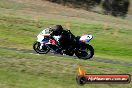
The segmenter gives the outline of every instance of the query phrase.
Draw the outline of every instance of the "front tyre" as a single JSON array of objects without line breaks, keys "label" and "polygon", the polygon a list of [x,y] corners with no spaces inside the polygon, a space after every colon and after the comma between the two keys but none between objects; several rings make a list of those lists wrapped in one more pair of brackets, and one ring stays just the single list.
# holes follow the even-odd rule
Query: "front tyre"
[{"label": "front tyre", "polygon": [[78,58],[86,60],[92,58],[94,54],[94,50],[92,46],[88,44],[86,44],[84,48],[84,46],[82,47],[80,47],[80,48],[75,54]]},{"label": "front tyre", "polygon": [[39,41],[38,43],[37,41],[33,44],[33,48],[37,53],[42,54],[46,54],[51,50],[49,48],[44,45],[40,48],[41,45]]}]

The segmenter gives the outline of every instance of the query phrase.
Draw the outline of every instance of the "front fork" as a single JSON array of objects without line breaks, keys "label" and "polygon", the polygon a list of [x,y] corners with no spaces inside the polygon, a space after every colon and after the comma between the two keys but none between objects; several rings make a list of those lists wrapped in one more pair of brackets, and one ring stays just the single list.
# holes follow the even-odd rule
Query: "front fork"
[{"label": "front fork", "polygon": [[44,44],[43,42],[40,42],[40,47],[38,48],[42,49]]}]

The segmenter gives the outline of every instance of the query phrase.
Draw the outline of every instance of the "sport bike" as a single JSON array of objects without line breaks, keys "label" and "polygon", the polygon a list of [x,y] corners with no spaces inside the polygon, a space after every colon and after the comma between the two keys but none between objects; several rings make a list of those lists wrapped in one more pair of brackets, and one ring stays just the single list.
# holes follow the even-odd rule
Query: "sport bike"
[{"label": "sport bike", "polygon": [[[50,34],[44,34],[40,33],[37,37],[37,41],[33,44],[33,48],[37,53],[42,54],[46,54],[51,51],[56,52],[54,53],[59,53],[56,51],[60,50],[59,54],[63,55],[76,56],[81,59],[85,59],[84,60],[92,58],[94,54],[94,50],[92,46],[87,43],[89,43],[92,38],[93,40],[93,36],[89,34],[87,34],[80,36],[75,36],[72,41],[74,42],[70,45],[67,46],[69,47],[64,48],[60,47],[59,43],[58,43],[60,38],[63,36],[52,36],[52,38]],[[69,33],[71,33],[70,30]]]}]

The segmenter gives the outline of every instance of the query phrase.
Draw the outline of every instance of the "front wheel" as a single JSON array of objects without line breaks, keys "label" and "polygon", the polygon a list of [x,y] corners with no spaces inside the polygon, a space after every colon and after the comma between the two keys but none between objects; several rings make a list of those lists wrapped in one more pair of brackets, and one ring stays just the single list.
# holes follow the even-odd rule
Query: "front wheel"
[{"label": "front wheel", "polygon": [[49,48],[44,45],[43,44],[42,48],[40,42],[37,42],[37,41],[33,44],[33,48],[37,53],[42,54],[46,54],[51,50]]},{"label": "front wheel", "polygon": [[79,47],[81,48],[77,51],[75,53],[76,56],[81,59],[85,59],[84,60],[92,58],[94,54],[94,50],[92,46],[88,44],[87,43],[85,47],[83,46],[84,47]]}]

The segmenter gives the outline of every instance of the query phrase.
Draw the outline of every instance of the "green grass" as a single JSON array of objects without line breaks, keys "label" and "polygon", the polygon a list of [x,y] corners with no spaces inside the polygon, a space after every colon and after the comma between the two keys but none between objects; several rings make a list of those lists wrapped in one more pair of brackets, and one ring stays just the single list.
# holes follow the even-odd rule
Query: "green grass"
[{"label": "green grass", "polygon": [[[78,64],[83,64],[81,65],[85,67],[87,73],[101,74],[102,73],[106,74],[111,73],[126,73],[131,74],[132,72],[132,71],[131,67],[127,67],[122,65],[116,65],[104,63],[100,62],[96,63],[92,61],[87,61],[70,58],[61,57],[42,55],[34,55],[26,53],[25,54],[23,53],[14,52],[10,50],[6,50],[2,49],[0,52],[1,59],[0,60],[0,87],[5,88],[30,88],[44,88],[42,87],[49,88],[78,88],[82,87],[76,84],[75,78],[77,74],[77,70]],[[99,84],[101,85],[95,84],[84,85],[83,88],[97,88],[95,87],[102,88],[102,87],[109,88],[123,88],[121,87],[130,88],[132,85],[132,84],[108,84]]]},{"label": "green grass", "polygon": [[[32,50],[32,44],[36,41],[36,37],[42,29],[56,24],[60,24],[64,26],[68,21],[71,25],[71,31],[76,35],[82,35],[86,33],[92,34],[95,37],[91,40],[90,44],[94,47],[95,51],[95,57],[102,59],[111,59],[115,61],[125,62],[132,63],[132,46],[131,48],[132,40],[132,30],[130,26],[131,21],[124,20],[116,18],[103,16],[101,15],[97,15],[97,16],[105,19],[94,19],[98,22],[91,22],[89,21],[83,22],[82,18],[72,18],[66,17],[58,19],[56,16],[50,18],[42,13],[46,13],[42,7],[38,5],[28,3],[26,4],[20,3],[10,0],[0,0],[0,47],[7,47],[11,48],[13,47],[19,49],[25,49]],[[108,88],[131,88],[132,84],[103,84],[98,85],[96,84],[91,84],[82,86],[76,85],[75,77],[77,73],[77,69],[78,65],[83,65],[88,73],[99,74],[103,73],[104,74],[116,73],[114,74],[120,73],[118,74],[125,73],[132,74],[132,66],[127,66],[123,65],[106,63],[89,60],[86,61],[72,58],[62,57],[43,55],[34,55],[26,53],[20,53],[10,50],[0,49],[0,88],[83,88],[103,88],[101,87]],[[119,32],[116,37],[113,34],[116,28],[111,24],[119,21],[120,25],[119,28],[120,28]],[[103,29],[105,25],[100,21],[107,20],[108,18],[108,23],[111,22],[108,26],[106,30]],[[40,20],[38,24],[33,18],[39,14]],[[86,17],[89,18],[84,20],[89,20],[93,17]]]},{"label": "green grass", "polygon": [[[98,57],[99,55],[103,57],[105,55],[110,57],[123,58],[127,58],[124,60],[128,60],[132,58],[131,57],[132,47],[131,48],[132,41],[131,34],[132,36],[132,31],[131,29],[121,28],[117,36],[115,36],[113,35],[114,31],[114,29],[111,25],[107,30],[103,30],[103,26],[102,24],[98,24],[82,23],[81,22],[79,23],[72,21],[71,24],[72,24],[71,31],[76,35],[83,35],[84,33],[88,33],[93,35],[94,37],[92,41],[89,43],[94,47],[95,51],[95,56],[97,53]],[[65,26],[66,22],[62,20],[57,20],[50,19],[44,20],[44,18],[42,17],[39,23],[39,27],[37,24],[34,20],[22,17],[8,16],[2,15],[4,16],[0,16],[0,21],[1,21],[0,25],[0,29],[1,35],[0,35],[2,43],[1,42],[0,46],[10,47],[14,47],[22,49],[32,49],[32,45],[33,43],[36,39],[37,34],[41,31],[43,27],[47,27],[54,24],[59,23]]]}]

